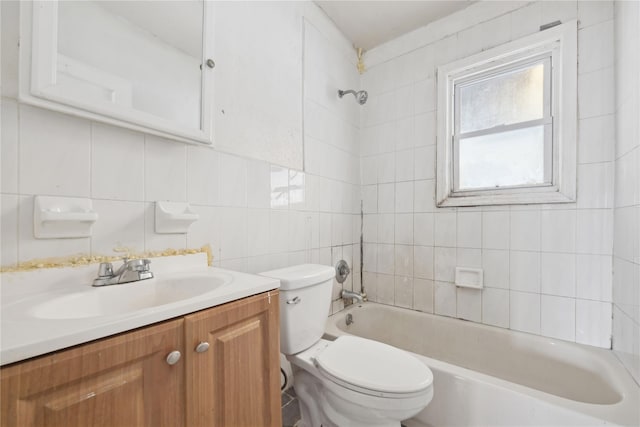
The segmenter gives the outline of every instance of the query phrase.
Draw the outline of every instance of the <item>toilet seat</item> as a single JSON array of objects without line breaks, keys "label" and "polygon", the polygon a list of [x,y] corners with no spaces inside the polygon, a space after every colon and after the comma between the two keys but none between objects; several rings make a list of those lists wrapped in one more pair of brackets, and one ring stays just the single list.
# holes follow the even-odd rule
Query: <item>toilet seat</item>
[{"label": "toilet seat", "polygon": [[341,386],[357,392],[373,396],[392,398],[405,398],[422,395],[428,392],[433,382],[433,376],[430,370],[419,360],[407,352],[383,343],[354,336],[345,335],[339,337],[315,356],[314,363],[322,375],[329,380]]}]

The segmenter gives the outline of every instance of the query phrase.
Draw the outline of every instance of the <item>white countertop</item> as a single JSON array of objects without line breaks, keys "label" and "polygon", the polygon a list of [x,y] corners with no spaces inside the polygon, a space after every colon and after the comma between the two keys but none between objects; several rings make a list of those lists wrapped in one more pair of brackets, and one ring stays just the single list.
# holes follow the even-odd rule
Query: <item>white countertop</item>
[{"label": "white countertop", "polygon": [[[91,284],[97,272],[97,265],[54,269],[44,269],[26,272],[2,273],[0,289],[1,318],[0,329],[0,365],[4,365],[133,329],[279,288],[279,280],[207,266],[205,254],[152,258],[151,269],[155,275],[153,279],[112,286],[93,288]],[[195,275],[200,279],[224,280],[224,284],[196,296],[151,307],[99,316],[75,318],[65,318],[65,313],[60,313],[59,318],[40,318],[33,315],[32,307],[61,296],[84,293],[114,292],[106,288],[118,287],[118,291],[132,289],[137,286],[153,286],[157,280],[187,281],[190,275]]]}]

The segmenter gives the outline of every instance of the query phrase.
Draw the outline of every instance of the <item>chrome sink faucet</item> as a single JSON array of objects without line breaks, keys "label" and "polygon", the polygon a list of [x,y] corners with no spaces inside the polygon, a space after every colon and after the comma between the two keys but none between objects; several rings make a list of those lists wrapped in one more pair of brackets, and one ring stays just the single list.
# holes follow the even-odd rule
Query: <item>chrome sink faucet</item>
[{"label": "chrome sink faucet", "polygon": [[150,260],[146,259],[138,259],[130,260],[124,257],[123,264],[114,272],[112,263],[101,263],[99,267],[98,276],[93,282],[92,286],[96,287],[113,285],[126,283],[149,279],[155,277],[149,269]]}]

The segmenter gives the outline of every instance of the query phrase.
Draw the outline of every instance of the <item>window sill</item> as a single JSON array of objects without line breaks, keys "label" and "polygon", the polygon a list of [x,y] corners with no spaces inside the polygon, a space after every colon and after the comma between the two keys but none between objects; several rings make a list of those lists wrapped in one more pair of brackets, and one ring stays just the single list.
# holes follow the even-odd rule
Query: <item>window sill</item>
[{"label": "window sill", "polygon": [[520,192],[493,194],[471,195],[460,195],[450,194],[442,200],[437,201],[437,207],[465,207],[474,206],[528,204],[574,203],[576,201],[574,196],[561,193],[557,188],[542,192]]}]

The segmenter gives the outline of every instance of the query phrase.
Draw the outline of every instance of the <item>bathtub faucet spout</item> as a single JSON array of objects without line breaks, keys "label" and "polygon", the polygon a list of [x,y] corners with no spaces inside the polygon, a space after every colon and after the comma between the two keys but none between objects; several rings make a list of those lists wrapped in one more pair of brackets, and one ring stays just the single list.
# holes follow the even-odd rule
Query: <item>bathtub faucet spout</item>
[{"label": "bathtub faucet spout", "polygon": [[341,294],[341,298],[347,300],[351,299],[352,303],[358,302],[356,303],[361,303],[365,300],[366,296],[366,294],[359,294],[361,293],[346,290],[342,290]]}]

